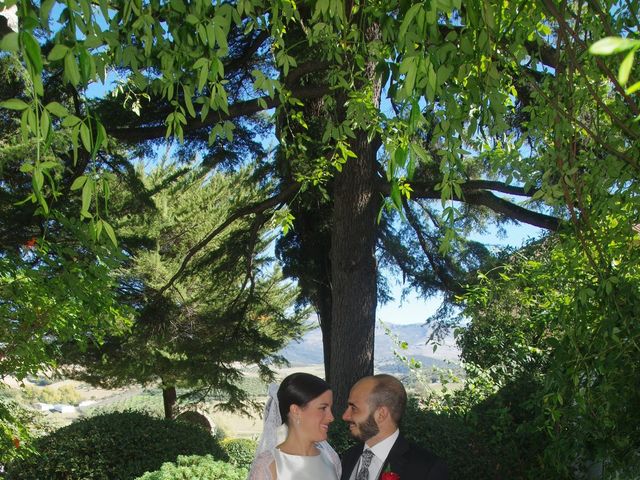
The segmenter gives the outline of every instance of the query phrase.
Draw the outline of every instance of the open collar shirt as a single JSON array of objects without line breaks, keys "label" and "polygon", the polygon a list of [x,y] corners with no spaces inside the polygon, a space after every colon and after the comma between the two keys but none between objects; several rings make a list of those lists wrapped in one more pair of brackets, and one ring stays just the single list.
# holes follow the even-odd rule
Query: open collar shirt
[{"label": "open collar shirt", "polygon": [[[366,443],[363,450],[368,449],[372,451],[374,455],[369,466],[369,480],[376,480],[380,474],[384,463],[388,456],[391,449],[395,443],[399,435],[399,431],[397,428],[396,431],[388,437],[371,447],[369,447]],[[355,480],[356,475],[360,467],[361,459],[352,472],[350,479]]]}]

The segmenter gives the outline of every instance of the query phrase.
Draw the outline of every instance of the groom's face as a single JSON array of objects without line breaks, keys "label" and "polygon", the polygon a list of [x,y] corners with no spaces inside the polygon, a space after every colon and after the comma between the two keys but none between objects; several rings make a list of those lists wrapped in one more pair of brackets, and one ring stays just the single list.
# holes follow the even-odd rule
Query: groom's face
[{"label": "groom's face", "polygon": [[342,418],[348,424],[351,435],[360,441],[365,442],[379,433],[379,428],[375,420],[374,413],[369,404],[368,398],[373,386],[372,382],[366,380],[357,383],[351,390],[348,401],[348,406]]}]

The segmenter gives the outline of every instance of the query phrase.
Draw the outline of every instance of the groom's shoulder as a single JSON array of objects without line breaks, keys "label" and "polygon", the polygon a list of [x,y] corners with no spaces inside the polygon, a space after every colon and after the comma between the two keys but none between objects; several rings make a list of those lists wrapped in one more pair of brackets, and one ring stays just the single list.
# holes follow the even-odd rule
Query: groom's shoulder
[{"label": "groom's shoulder", "polygon": [[427,463],[431,463],[440,460],[440,459],[437,455],[427,448],[418,445],[410,441],[407,444],[407,448],[406,455],[416,460]]},{"label": "groom's shoulder", "polygon": [[363,448],[363,444],[361,443],[356,443],[348,448],[342,453],[345,454],[355,452],[361,452]]},{"label": "groom's shoulder", "polygon": [[416,467],[425,472],[430,472],[430,475],[426,478],[443,479],[449,478],[448,477],[447,471],[448,469],[443,459],[438,456],[429,449],[418,445],[410,441],[406,441],[406,449],[403,455],[404,461],[416,468]]},{"label": "groom's shoulder", "polygon": [[349,449],[344,450],[340,456],[343,459],[347,458],[351,456],[355,455],[359,456],[362,452],[363,448],[363,444],[361,443],[357,443],[348,448]]}]

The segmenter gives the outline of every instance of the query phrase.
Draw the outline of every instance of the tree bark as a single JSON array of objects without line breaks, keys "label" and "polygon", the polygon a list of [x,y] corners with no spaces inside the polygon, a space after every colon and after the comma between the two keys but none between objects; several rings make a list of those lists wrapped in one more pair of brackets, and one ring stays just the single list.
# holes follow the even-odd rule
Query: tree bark
[{"label": "tree bark", "polygon": [[364,133],[360,133],[353,147],[358,157],[347,162],[343,171],[335,180],[331,257],[332,261],[332,319],[330,373],[329,381],[333,387],[336,412],[340,413],[344,410],[351,386],[361,377],[373,374],[374,350],[374,337],[377,301],[377,272],[375,255],[376,235],[376,220],[379,203],[375,188],[376,154]]},{"label": "tree bark", "polygon": [[174,419],[174,410],[177,399],[177,395],[175,387],[176,386],[166,387],[163,386],[162,392],[165,418],[170,420]]}]

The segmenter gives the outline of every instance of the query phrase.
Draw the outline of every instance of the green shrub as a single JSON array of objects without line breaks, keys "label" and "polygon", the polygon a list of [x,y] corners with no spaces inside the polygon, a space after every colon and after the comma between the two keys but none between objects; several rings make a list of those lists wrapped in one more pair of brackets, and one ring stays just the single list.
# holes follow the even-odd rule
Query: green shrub
[{"label": "green shrub", "polygon": [[448,466],[450,480],[483,479],[497,480],[504,477],[495,474],[495,464],[491,463],[496,458],[485,448],[485,444],[462,417],[445,413],[437,413],[428,409],[419,399],[410,398],[400,427],[405,437],[414,443],[433,452],[442,459]]},{"label": "green shrub", "polygon": [[257,446],[257,442],[251,439],[231,438],[221,441],[221,446],[225,451],[229,458],[229,463],[236,466],[247,468],[249,468],[253,460]]},{"label": "green shrub", "polygon": [[179,479],[200,480],[246,480],[248,473],[247,469],[238,467],[222,461],[215,461],[212,456],[208,455],[204,456],[192,456],[179,456],[176,463],[164,463],[159,470],[152,472],[147,472],[136,480],[175,480]]},{"label": "green shrub", "polygon": [[350,433],[346,422],[339,419],[337,419],[332,423],[330,425],[329,429],[328,442],[340,456],[350,447],[356,443]]},{"label": "green shrub", "polygon": [[226,455],[214,437],[197,427],[182,423],[154,418],[138,412],[121,412],[101,415],[79,421],[35,441],[34,448],[37,454],[11,463],[8,469],[8,480],[130,480],[148,471],[158,470],[164,462],[173,461],[180,455],[200,455],[211,454],[215,459],[228,460]]},{"label": "green shrub", "polygon": [[[436,413],[426,408],[419,398],[410,397],[400,428],[403,435],[413,443],[431,451],[441,458],[448,466],[450,480],[483,479],[495,480],[509,477],[495,476],[495,470],[496,465],[491,463],[498,457],[487,450],[485,443],[461,417],[444,413]],[[340,455],[348,448],[355,443],[349,432],[345,422],[338,420],[331,424],[329,442]],[[499,459],[496,463],[500,465]]]},{"label": "green shrub", "polygon": [[32,433],[28,427],[31,419],[30,412],[11,399],[4,398],[0,398],[0,467],[15,459],[20,458],[29,454],[29,446]]}]

